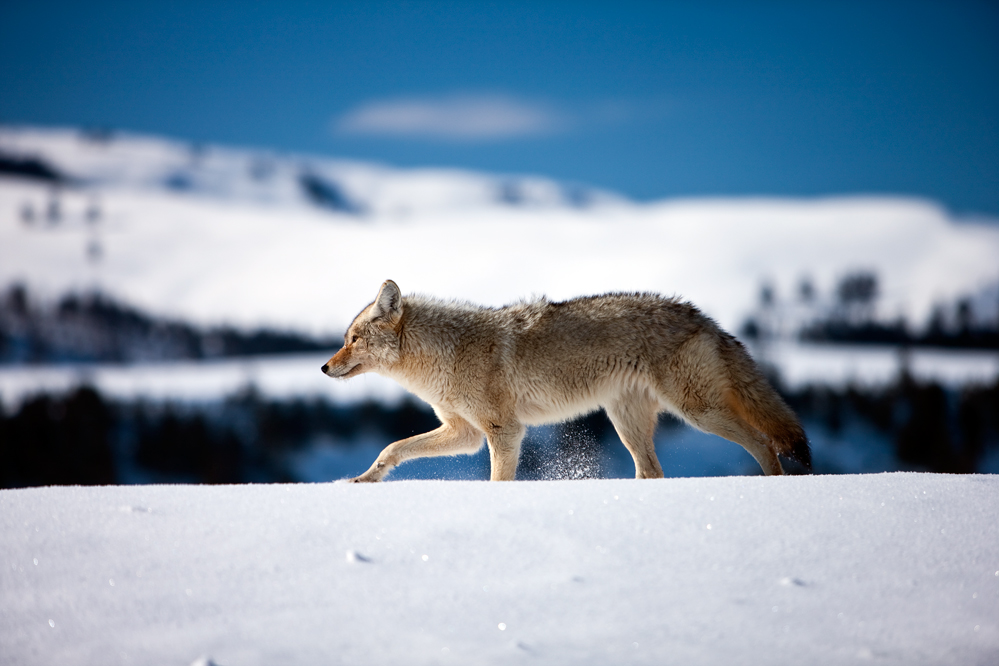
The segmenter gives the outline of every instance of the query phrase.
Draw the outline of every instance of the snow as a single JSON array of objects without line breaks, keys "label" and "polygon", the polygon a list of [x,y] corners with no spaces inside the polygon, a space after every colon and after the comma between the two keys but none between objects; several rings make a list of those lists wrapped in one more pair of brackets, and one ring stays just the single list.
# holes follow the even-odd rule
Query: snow
[{"label": "snow", "polygon": [[283,663],[802,664],[992,664],[999,653],[999,543],[994,536],[999,477],[894,473],[873,475],[527,482],[516,483],[400,481],[371,486],[324,484],[214,487],[164,486],[0,490],[0,646],[5,664],[191,664],[200,659],[224,666]]},{"label": "snow", "polygon": [[[999,281],[999,225],[963,222],[931,202],[902,198],[716,199],[635,203],[610,194],[576,189],[542,178],[492,176],[454,170],[401,170],[375,165],[211,147],[194,150],[178,142],[124,135],[99,143],[71,131],[0,128],[0,148],[12,154],[38,155],[88,184],[60,190],[12,178],[0,179],[0,285],[20,279],[54,298],[68,290],[97,286],[142,309],[206,324],[228,323],[244,327],[267,325],[319,333],[339,333],[388,277],[405,290],[499,306],[541,292],[555,299],[618,290],[645,290],[688,297],[730,330],[741,325],[765,279],[786,296],[808,275],[821,293],[830,293],[839,277],[858,268],[878,271],[883,314],[924,322],[935,302],[978,293]],[[295,178],[304,172],[321,174],[364,214],[324,210],[308,203]],[[58,199],[63,216],[53,223],[42,219],[51,200]],[[178,172],[191,185],[182,192],[167,184]],[[38,213],[32,224],[22,222],[25,206]],[[99,221],[87,222],[87,210],[97,205]],[[97,244],[101,260],[88,253]]]}]

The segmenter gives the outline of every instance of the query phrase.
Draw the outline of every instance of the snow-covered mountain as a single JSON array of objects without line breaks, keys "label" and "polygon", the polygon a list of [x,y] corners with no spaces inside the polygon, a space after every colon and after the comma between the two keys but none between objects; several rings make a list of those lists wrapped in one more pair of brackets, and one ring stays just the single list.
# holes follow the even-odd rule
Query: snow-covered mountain
[{"label": "snow-covered mountain", "polygon": [[[769,199],[719,199],[636,203],[603,191],[564,185],[544,178],[494,176],[455,170],[405,169],[303,156],[185,144],[157,138],[60,129],[0,128],[0,152],[7,174],[0,174],[0,285],[20,281],[53,298],[68,291],[97,287],[118,299],[155,314],[178,317],[200,324],[293,328],[314,334],[338,333],[372,296],[383,279],[394,278],[405,290],[498,305],[542,292],[555,299],[616,290],[649,290],[688,297],[730,329],[737,328],[754,305],[764,280],[787,298],[806,277],[820,294],[831,292],[843,274],[860,269],[876,272],[881,286],[880,313],[925,322],[934,304],[988,289],[999,280],[999,225],[962,222],[932,202],[901,198]],[[36,172],[33,179],[11,174],[27,164]]]},{"label": "snow-covered mountain", "polygon": [[193,144],[140,135],[66,129],[0,128],[0,154],[17,159],[34,159],[50,166],[57,175],[86,188],[197,195],[210,199],[285,207],[324,207],[332,211],[363,216],[397,215],[417,211],[488,206],[585,207],[623,201],[621,197],[595,189],[558,183],[550,179],[522,176],[503,177],[450,169],[396,169],[375,164],[266,151]]}]

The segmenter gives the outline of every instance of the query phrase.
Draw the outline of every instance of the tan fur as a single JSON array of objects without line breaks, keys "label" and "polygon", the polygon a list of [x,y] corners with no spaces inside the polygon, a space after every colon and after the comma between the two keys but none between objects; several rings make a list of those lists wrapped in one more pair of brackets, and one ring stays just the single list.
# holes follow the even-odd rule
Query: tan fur
[{"label": "tan fur", "polygon": [[475,453],[485,439],[490,450],[492,480],[514,480],[525,426],[566,420],[603,407],[635,462],[637,478],[661,478],[663,474],[655,452],[653,437],[660,411],[670,411],[695,427],[739,443],[753,455],[767,474],[783,474],[778,453],[809,463],[807,440],[797,418],[764,378],[741,344],[690,304],[652,294],[609,294],[554,303],[543,299],[494,309],[415,296],[403,297],[396,283],[386,280],[374,302],[357,315],[346,333],[344,346],[322,367],[325,374],[341,379],[372,371],[393,379],[431,405],[443,425],[433,431],[389,444],[368,471],[352,481],[378,481],[401,462],[418,457]]}]

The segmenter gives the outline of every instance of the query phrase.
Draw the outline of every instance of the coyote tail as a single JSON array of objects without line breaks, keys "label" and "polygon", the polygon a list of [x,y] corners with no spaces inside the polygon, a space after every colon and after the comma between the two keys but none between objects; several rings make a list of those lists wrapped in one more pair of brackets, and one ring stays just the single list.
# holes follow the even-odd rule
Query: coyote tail
[{"label": "coyote tail", "polygon": [[770,438],[778,453],[800,463],[810,471],[812,467],[810,447],[805,433],[796,415],[761,373],[740,343],[736,342],[739,348],[734,361],[731,374],[732,381],[729,396],[730,405],[741,418]]}]

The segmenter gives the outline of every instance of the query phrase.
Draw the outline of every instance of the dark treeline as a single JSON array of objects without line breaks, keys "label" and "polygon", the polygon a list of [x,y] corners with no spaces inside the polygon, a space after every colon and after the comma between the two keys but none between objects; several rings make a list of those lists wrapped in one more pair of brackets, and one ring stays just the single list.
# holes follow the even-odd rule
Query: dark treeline
[{"label": "dark treeline", "polygon": [[[349,448],[365,437],[385,444],[438,426],[432,411],[411,401],[392,408],[374,402],[342,407],[323,400],[269,401],[250,390],[218,403],[195,405],[111,401],[86,386],[64,396],[40,395],[25,401],[16,411],[0,418],[0,487],[20,487],[60,484],[99,484],[153,482],[224,483],[297,481],[287,464],[290,456],[323,438]],[[987,449],[999,447],[999,384],[954,391],[933,383],[919,383],[904,375],[891,386],[877,390],[853,388],[807,388],[785,396],[806,422],[819,423],[834,432],[858,420],[875,428],[892,442],[901,468],[936,472],[961,473],[977,471]],[[579,440],[593,448],[608,445],[611,429],[603,414],[595,414],[563,426],[559,455],[579,455]],[[533,478],[531,469],[538,454],[527,441],[521,461],[521,478]],[[876,470],[814,470],[820,472]]]},{"label": "dark treeline", "polygon": [[849,422],[859,422],[872,426],[892,442],[896,456],[902,467],[917,470],[945,473],[976,473],[987,448],[999,446],[999,380],[986,387],[967,387],[962,390],[949,390],[935,382],[921,383],[904,373],[894,384],[879,390],[865,389],[853,386],[842,389],[823,387],[810,387],[785,395],[789,403],[803,418],[817,421],[834,433],[839,432]]},{"label": "dark treeline", "polygon": [[811,323],[800,332],[800,339],[812,342],[867,343],[950,348],[977,349],[999,349],[999,326],[967,323],[953,329],[945,327],[936,320],[924,331],[916,333],[910,331],[904,322],[900,321],[886,323],[874,321],[853,322],[841,319],[832,318]]},{"label": "dark treeline", "polygon": [[12,155],[0,151],[0,175],[7,176],[13,176],[21,178],[40,181],[51,184],[65,184],[72,181],[51,164],[35,156],[28,156]]},{"label": "dark treeline", "polygon": [[334,350],[342,344],[338,338],[320,339],[297,333],[269,330],[241,331],[230,327],[200,328],[184,323],[158,318],[117,302],[102,293],[69,294],[53,305],[44,306],[37,303],[22,285],[14,285],[0,296],[0,363],[119,362],[181,360],[328,350]]},{"label": "dark treeline", "polygon": [[999,349],[999,303],[993,298],[964,296],[950,303],[937,303],[925,325],[914,327],[903,318],[881,319],[876,316],[880,290],[878,276],[874,272],[860,271],[843,276],[832,293],[821,299],[811,281],[805,279],[799,284],[797,298],[778,298],[773,285],[763,284],[756,312],[745,321],[740,331],[748,340],[764,342],[777,336],[783,324],[793,327],[792,335],[804,341],[858,344],[889,344],[898,346],[976,349]]},{"label": "dark treeline", "polygon": [[85,485],[146,482],[226,483],[295,481],[287,469],[288,455],[309,445],[316,437],[332,437],[351,443],[364,434],[387,442],[430,430],[439,425],[432,412],[409,401],[392,408],[371,402],[342,407],[323,400],[269,401],[249,389],[220,403],[197,405],[110,401],[90,387],[81,387],[66,395],[38,395],[24,402],[16,412],[0,417],[0,487],[80,484]]}]

